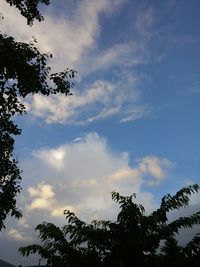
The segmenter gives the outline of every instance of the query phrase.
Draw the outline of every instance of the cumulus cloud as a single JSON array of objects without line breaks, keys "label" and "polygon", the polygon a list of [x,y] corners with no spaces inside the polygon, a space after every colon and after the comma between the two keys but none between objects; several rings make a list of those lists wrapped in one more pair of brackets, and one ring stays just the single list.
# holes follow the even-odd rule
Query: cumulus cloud
[{"label": "cumulus cloud", "polygon": [[44,184],[42,181],[41,183],[37,185],[39,186],[37,188],[29,187],[28,190],[29,194],[31,197],[35,197],[36,195],[36,197],[40,196],[45,199],[48,199],[54,196],[54,193],[51,186],[47,184]]},{"label": "cumulus cloud", "polygon": [[[78,138],[76,142],[72,141],[71,143],[65,144],[52,148],[43,148],[33,151],[33,159],[29,162],[24,162],[24,175],[39,177],[27,189],[27,194],[24,206],[29,217],[36,216],[36,210],[39,216],[50,218],[63,218],[63,209],[70,209],[87,220],[95,217],[99,218],[108,216],[113,218],[114,214],[113,203],[109,195],[113,190],[125,195],[129,195],[135,192],[138,196],[138,201],[142,203],[147,209],[147,211],[151,211],[156,205],[152,194],[141,189],[147,185],[156,186],[163,182],[168,171],[172,167],[172,163],[168,160],[159,158],[155,156],[150,156],[137,159],[135,165],[130,165],[130,157],[127,152],[119,153],[115,153],[110,149],[106,139],[100,136],[96,133],[90,133],[86,135]],[[38,165],[38,170],[31,174],[32,165]]]},{"label": "cumulus cloud", "polygon": [[[60,217],[63,215],[63,211],[67,209],[67,210],[71,210],[74,208],[71,206],[60,206],[56,198],[55,194],[53,190],[53,186],[50,185],[44,182],[39,182],[36,187],[30,186],[27,190],[30,202],[29,205],[26,205],[26,209],[29,213],[30,212],[37,210],[46,210],[50,212],[50,216],[55,217]],[[24,222],[20,223],[22,226],[27,227],[25,223]]]},{"label": "cumulus cloud", "polygon": [[174,165],[172,162],[167,159],[161,159],[157,157],[153,156],[148,156],[141,159],[139,163],[139,168],[142,173],[148,175],[150,175],[151,179],[147,181],[147,185],[152,186],[159,185],[164,179],[166,175],[166,171],[173,167]]},{"label": "cumulus cloud", "polygon": [[[49,164],[52,168],[52,164],[55,168],[60,169],[62,169],[64,165],[64,161],[63,160],[65,155],[65,151],[62,147],[58,149],[51,149],[47,152],[48,151],[41,151],[41,154],[39,156],[41,159],[46,159],[47,162],[49,162]],[[37,154],[35,155],[38,156],[38,155],[37,152],[32,152]],[[52,190],[51,187],[50,189]]]}]

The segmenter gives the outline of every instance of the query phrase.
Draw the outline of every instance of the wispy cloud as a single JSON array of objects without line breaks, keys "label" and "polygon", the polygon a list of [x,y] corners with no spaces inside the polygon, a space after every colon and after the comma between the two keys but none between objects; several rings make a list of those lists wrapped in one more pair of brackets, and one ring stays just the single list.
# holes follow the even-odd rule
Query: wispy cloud
[{"label": "wispy cloud", "polygon": [[21,41],[29,41],[34,35],[37,39],[39,48],[44,52],[52,52],[55,59],[51,67],[62,69],[67,67],[65,66],[76,67],[82,55],[90,48],[90,49],[95,46],[96,40],[100,32],[99,15],[102,13],[110,14],[126,1],[119,0],[115,1],[111,0],[93,1],[93,2],[86,0],[81,1],[70,11],[70,3],[67,4],[69,7],[70,12],[69,13],[65,2],[65,13],[61,13],[59,17],[52,9],[46,7],[45,21],[41,23],[35,22],[31,28],[26,25],[26,21],[19,13],[17,9],[11,8],[5,1],[1,0],[0,2],[5,19],[1,24],[2,31],[15,37]]},{"label": "wispy cloud", "polygon": [[131,77],[125,76],[121,80],[114,83],[103,80],[98,80],[83,89],[84,90],[75,91],[73,96],[67,97],[60,95],[46,97],[41,95],[35,95],[29,99],[26,103],[27,108],[34,117],[38,117],[44,120],[49,124],[53,123],[68,124],[85,124],[115,116],[119,122],[123,122],[135,120],[147,115],[151,109],[146,105],[140,103],[140,94],[137,88],[137,79],[133,73]]},{"label": "wispy cloud", "polygon": [[138,12],[135,24],[135,27],[137,31],[140,36],[146,43],[146,45],[151,38],[152,38],[153,34],[153,28],[156,18],[154,9],[151,5],[149,8],[143,9],[139,12]]},{"label": "wispy cloud", "polygon": [[[78,2],[69,12],[63,13],[58,17],[51,8],[45,15],[45,21],[41,23],[35,22],[32,28],[27,27],[25,19],[19,14],[17,10],[8,6],[5,1],[1,0],[5,19],[2,23],[2,30],[22,41],[29,41],[32,36],[36,36],[38,40],[38,45],[41,50],[46,52],[49,51],[54,54],[54,58],[51,64],[53,69],[61,70],[68,66],[78,69],[80,77],[89,77],[94,72],[103,72],[109,70],[110,74],[109,80],[96,79],[93,83],[86,81],[83,86],[76,91],[72,97],[66,98],[60,95],[46,98],[40,95],[35,95],[27,105],[30,113],[31,114],[42,119],[47,123],[78,124],[85,124],[115,116],[119,122],[126,122],[140,118],[148,114],[148,108],[146,104],[138,97],[139,91],[136,85],[140,78],[130,67],[145,63],[148,59],[148,42],[150,38],[154,14],[151,8],[137,16],[135,24],[133,22],[133,27],[138,34],[137,38],[130,40],[130,42],[119,42],[104,49],[98,44],[98,38],[101,33],[100,16],[102,13],[112,16],[127,1],[123,0],[113,1],[114,0],[93,2],[86,0]],[[148,35],[148,41],[143,37]],[[116,71],[118,71],[118,76],[116,81]],[[115,69],[120,67],[120,71]]]},{"label": "wispy cloud", "polygon": [[[138,82],[142,83],[143,79],[135,70],[135,67],[146,64],[154,57],[154,62],[162,60],[166,55],[166,49],[157,49],[156,53],[152,47],[152,41],[156,46],[166,48],[166,44],[174,46],[173,38],[178,38],[180,43],[185,43],[184,39],[193,40],[185,35],[176,37],[171,30],[163,27],[156,27],[161,19],[154,5],[142,6],[140,8],[131,21],[132,26],[129,38],[119,41],[109,43],[108,39],[104,48],[99,40],[103,31],[101,23],[101,15],[113,16],[128,2],[125,0],[120,0],[116,1],[112,0],[92,1],[86,0],[78,1],[71,6],[70,1],[66,8],[66,3],[61,1],[60,5],[63,9],[59,17],[51,6],[46,8],[45,21],[41,23],[35,22],[32,28],[26,26],[26,21],[15,8],[11,8],[7,5],[6,1],[0,0],[5,19],[1,24],[1,29],[9,34],[15,36],[17,40],[28,41],[35,35],[38,40],[38,46],[42,51],[54,53],[54,58],[51,64],[53,70],[61,70],[69,66],[78,70],[81,82],[78,86],[79,88],[70,99],[59,96],[45,98],[39,95],[33,97],[31,102],[29,102],[30,113],[46,121],[46,123],[79,124],[85,124],[115,116],[119,122],[127,122],[142,118],[152,111],[149,107],[147,103],[143,103],[142,96],[139,100],[135,101],[136,95],[141,94]],[[107,75],[109,70],[109,78],[103,79],[104,74]],[[118,75],[117,82],[115,76],[116,72],[121,73]],[[198,87],[195,87],[194,91],[199,92]],[[172,8],[170,4],[166,12],[170,12],[169,7]],[[95,75],[95,79],[91,76]],[[170,38],[170,33],[173,34]]]}]

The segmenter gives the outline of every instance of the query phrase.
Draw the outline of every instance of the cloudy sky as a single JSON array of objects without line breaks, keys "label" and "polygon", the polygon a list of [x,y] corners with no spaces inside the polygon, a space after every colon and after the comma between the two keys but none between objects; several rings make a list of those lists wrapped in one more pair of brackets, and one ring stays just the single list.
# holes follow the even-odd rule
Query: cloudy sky
[{"label": "cloudy sky", "polygon": [[[16,151],[23,173],[22,192],[18,199],[18,206],[23,210],[23,218],[18,221],[12,218],[6,221],[7,229],[0,232],[0,258],[15,264],[38,264],[38,259],[34,257],[28,259],[20,257],[17,251],[19,247],[35,242],[37,236],[34,232],[34,227],[43,221],[53,222],[61,226],[66,222],[62,210],[69,209],[85,220],[100,219],[115,219],[117,209],[111,200],[110,193],[114,190],[126,195],[137,193],[137,200],[145,206],[147,213],[158,207],[160,199],[166,193],[174,193],[183,186],[199,182],[200,172],[200,127],[199,123],[200,107],[200,36],[199,31],[200,25],[199,14],[200,4],[199,0],[183,1],[170,0],[166,1],[108,0],[52,0],[50,6],[41,8],[46,20],[41,23],[35,22],[32,27],[28,27],[25,20],[14,7],[10,8],[4,0],[0,0],[0,7],[5,19],[1,23],[1,31],[13,36],[19,41],[30,42],[33,36],[37,38],[37,46],[43,52],[52,52],[54,57],[49,63],[54,71],[60,71],[68,67],[77,70],[73,96],[65,97],[61,95],[46,97],[38,95],[25,99],[28,115],[16,119],[23,131],[21,136],[16,138]],[[193,198],[191,211],[198,205],[198,198]]]}]

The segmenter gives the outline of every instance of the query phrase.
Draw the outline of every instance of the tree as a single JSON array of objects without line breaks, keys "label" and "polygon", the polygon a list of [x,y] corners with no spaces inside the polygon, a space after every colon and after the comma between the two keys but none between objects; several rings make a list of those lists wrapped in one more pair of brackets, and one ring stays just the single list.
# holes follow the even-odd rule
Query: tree
[{"label": "tree", "polygon": [[162,264],[162,266],[167,266],[171,264],[173,261],[174,266],[184,266],[187,264],[186,259],[184,253],[183,247],[182,247],[178,245],[178,241],[174,238],[176,237],[169,236],[166,240],[164,245],[161,249],[162,254],[160,254],[160,261]]},{"label": "tree", "polygon": [[[50,67],[47,65],[48,61],[52,58],[52,54],[41,54],[39,50],[35,47],[36,41],[34,38],[30,43],[15,42],[14,38],[0,32],[0,118],[0,202],[0,230],[5,227],[4,222],[9,213],[17,218],[18,218],[22,215],[16,206],[16,197],[21,189],[20,183],[21,179],[21,171],[19,167],[17,159],[14,156],[14,136],[21,134],[21,128],[20,130],[14,121],[14,116],[24,114],[26,111],[25,107],[21,99],[25,98],[27,95],[40,94],[48,96],[51,94],[61,93],[65,95],[71,95],[70,91],[73,86],[72,80],[76,71],[68,69],[62,72],[56,73],[51,73]],[[38,3],[50,4],[48,0],[5,0],[11,5],[15,5],[26,19],[28,24],[32,25],[34,19],[41,21],[43,18],[38,9]]]},{"label": "tree", "polygon": [[[168,194],[162,198],[160,208],[149,215],[145,215],[145,210],[143,206],[135,203],[133,199],[136,195],[125,197],[115,192],[112,193],[112,199],[121,206],[116,222],[106,221],[93,221],[90,225],[80,220],[73,212],[65,211],[67,224],[60,229],[51,223],[44,222],[36,227],[39,232],[39,237],[42,243],[39,245],[35,244],[18,249],[23,256],[28,256],[37,252],[42,258],[46,259],[49,266],[67,266],[71,267],[80,265],[83,266],[121,267],[138,266],[165,266],[166,258],[168,264],[172,266],[180,266],[173,264],[173,260],[178,258],[183,263],[198,261],[199,265],[200,239],[198,234],[183,248],[177,245],[175,237],[180,228],[191,228],[195,225],[200,223],[200,212],[195,213],[187,217],[182,217],[172,222],[168,222],[167,213],[171,210],[175,210],[188,206],[190,197],[192,193],[197,193],[200,188],[197,184],[183,188],[173,196]],[[165,241],[165,246],[161,250],[163,254],[159,254],[159,250],[161,241]]]},{"label": "tree", "polygon": [[10,6],[14,5],[17,9],[18,8],[22,16],[23,16],[27,19],[27,23],[28,25],[32,25],[32,24],[35,19],[39,21],[42,21],[44,18],[40,12],[38,8],[38,6],[41,2],[42,3],[49,6],[50,2],[49,0],[12,0],[4,0],[10,4]]}]

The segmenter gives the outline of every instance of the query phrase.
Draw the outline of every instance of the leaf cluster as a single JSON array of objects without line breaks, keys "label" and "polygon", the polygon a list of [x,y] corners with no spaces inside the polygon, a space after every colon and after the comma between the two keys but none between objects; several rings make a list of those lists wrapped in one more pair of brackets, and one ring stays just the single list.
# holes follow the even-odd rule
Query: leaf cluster
[{"label": "leaf cluster", "polygon": [[51,4],[49,0],[5,0],[11,5],[9,6],[14,6],[20,11],[21,15],[25,17],[27,19],[27,23],[28,25],[32,25],[34,20],[36,19],[36,20],[40,21],[44,20],[44,18],[40,12],[38,8],[38,5],[41,3],[47,5]]}]

